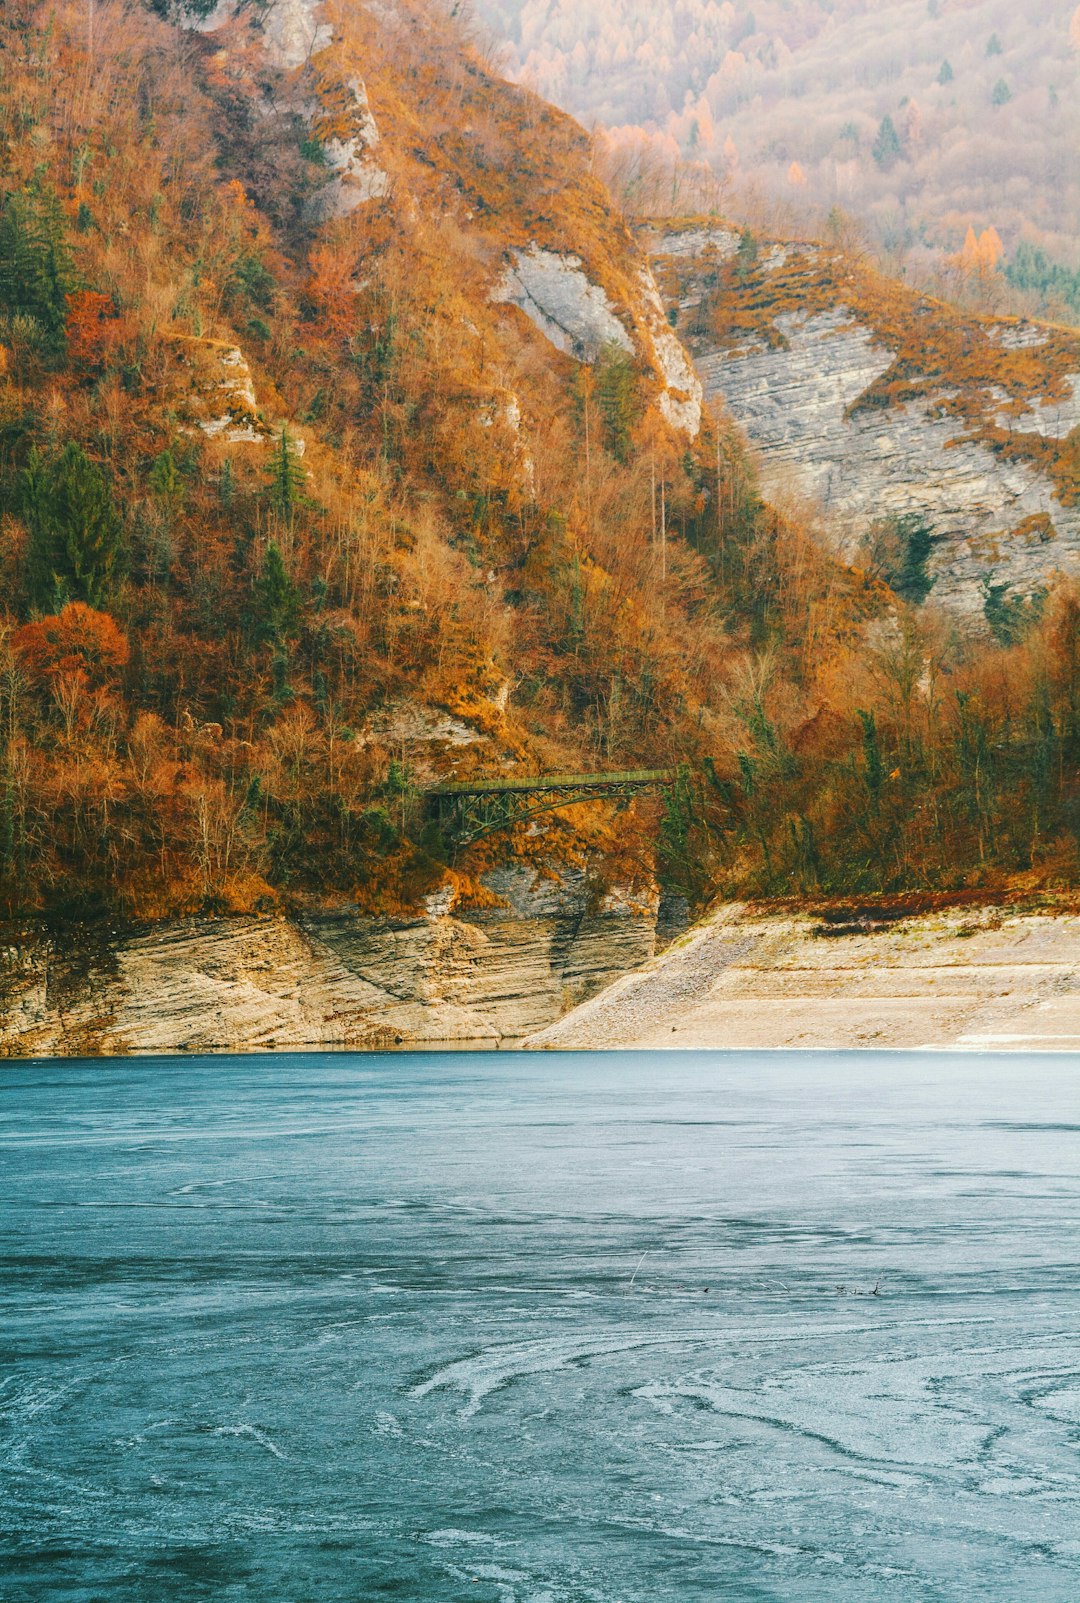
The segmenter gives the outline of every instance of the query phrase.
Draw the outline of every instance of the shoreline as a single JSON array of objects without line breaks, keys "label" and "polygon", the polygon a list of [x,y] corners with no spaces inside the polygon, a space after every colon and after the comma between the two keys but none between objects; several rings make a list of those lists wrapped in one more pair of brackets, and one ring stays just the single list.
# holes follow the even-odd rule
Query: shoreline
[{"label": "shoreline", "polygon": [[1050,910],[1023,912],[996,905],[968,905],[881,921],[853,921],[838,932],[807,913],[765,911],[732,904],[717,911],[667,951],[525,1041],[528,1049],[773,1049],[1063,1052],[1080,1050],[1080,915]]},{"label": "shoreline", "polygon": [[1067,908],[1023,909],[971,902],[919,911],[866,907],[846,914],[733,904],[720,908],[655,956],[650,922],[623,907],[583,920],[563,905],[530,902],[468,921],[436,917],[393,925],[359,918],[311,920],[301,927],[282,919],[195,921],[119,942],[110,949],[63,947],[8,959],[0,1011],[0,1057],[9,1061],[202,1055],[603,1051],[938,1051],[964,1053],[1080,1052],[1080,913]]}]

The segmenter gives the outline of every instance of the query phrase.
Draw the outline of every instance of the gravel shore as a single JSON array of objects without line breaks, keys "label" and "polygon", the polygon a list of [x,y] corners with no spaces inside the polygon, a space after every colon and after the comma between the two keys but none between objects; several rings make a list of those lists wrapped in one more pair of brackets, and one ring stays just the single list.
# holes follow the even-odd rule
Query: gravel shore
[{"label": "gravel shore", "polygon": [[901,918],[871,912],[826,922],[807,914],[767,914],[728,905],[642,969],[625,977],[523,1044],[536,1049],[862,1047],[1080,1051],[1080,915],[966,907]]}]

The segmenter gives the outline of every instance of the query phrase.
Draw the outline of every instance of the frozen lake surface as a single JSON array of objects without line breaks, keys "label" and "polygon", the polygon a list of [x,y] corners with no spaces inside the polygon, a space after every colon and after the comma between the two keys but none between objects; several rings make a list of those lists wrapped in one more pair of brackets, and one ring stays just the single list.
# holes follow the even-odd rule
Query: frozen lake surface
[{"label": "frozen lake surface", "polygon": [[262,1603],[458,1603],[921,1603],[1075,1603],[1080,1594],[1080,1059],[872,1054],[294,1056],[0,1065],[0,1596],[25,1603],[241,1600]]}]

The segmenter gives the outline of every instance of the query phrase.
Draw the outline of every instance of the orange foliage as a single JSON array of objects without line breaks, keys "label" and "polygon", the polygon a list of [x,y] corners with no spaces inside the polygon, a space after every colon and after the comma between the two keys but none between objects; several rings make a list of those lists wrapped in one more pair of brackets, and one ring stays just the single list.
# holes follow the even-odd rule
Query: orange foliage
[{"label": "orange foliage", "polygon": [[[922,812],[886,833],[867,809],[858,708],[879,706],[889,774],[915,735],[870,682],[865,625],[894,604],[881,585],[837,563],[803,527],[762,510],[750,461],[734,436],[689,444],[661,419],[642,320],[642,255],[596,176],[591,145],[578,125],[492,73],[437,7],[403,0],[392,16],[329,0],[323,14],[340,41],[287,81],[317,106],[302,146],[294,116],[264,117],[267,56],[256,18],[243,10],[213,38],[179,33],[144,8],[96,0],[92,72],[80,0],[20,0],[19,14],[34,15],[35,51],[7,47],[15,7],[0,8],[0,143],[14,187],[46,182],[68,219],[89,210],[68,241],[83,292],[69,302],[67,367],[28,364],[0,386],[3,416],[29,419],[0,460],[5,506],[16,505],[12,475],[68,441],[81,445],[122,518],[126,572],[102,613],[76,603],[29,624],[25,526],[0,518],[0,658],[9,857],[0,863],[0,904],[17,910],[78,898],[148,914],[258,906],[279,896],[343,898],[395,915],[454,877],[421,793],[437,776],[484,771],[716,765],[703,806],[728,810],[705,850],[705,889],[772,887],[799,874],[885,873],[922,879],[961,872],[985,850],[935,705],[924,718],[944,820],[940,839],[921,839]],[[762,261],[738,280],[722,263],[706,311],[732,342],[749,329],[782,339],[776,313],[844,298],[907,366],[882,397],[959,372],[971,427],[1000,396],[984,396],[970,323],[837,257],[791,252],[778,270]],[[637,339],[613,397],[630,421],[616,450],[595,375],[489,296],[507,254],[535,239],[578,258]],[[482,844],[457,871],[468,877],[511,857],[649,875],[656,861],[656,817],[580,807]],[[315,203],[330,174],[317,143],[366,134],[352,79],[364,75],[390,186],[345,217]],[[1038,349],[999,350],[992,376],[1020,403],[1077,371],[1074,346],[1056,334]],[[1059,722],[1080,699],[1064,649],[1052,663]],[[956,672],[996,710],[1007,698],[960,664]],[[286,420],[297,458],[265,446]],[[1006,664],[1021,696],[1031,671],[1022,657]],[[92,185],[73,178],[72,152],[86,151]],[[48,137],[7,141],[3,130],[32,124]],[[115,360],[125,327],[139,350]]]},{"label": "orange foliage", "polygon": [[101,685],[128,663],[130,654],[127,638],[110,615],[95,610],[80,601],[66,604],[61,612],[24,625],[14,633],[13,645],[24,666],[32,676],[44,681],[73,676],[90,685]]},{"label": "orange foliage", "polygon": [[74,364],[89,369],[97,368],[106,361],[123,333],[123,325],[117,317],[112,297],[95,291],[81,290],[66,296],[67,309],[66,330],[69,357]]},{"label": "orange foliage", "polygon": [[357,288],[355,282],[357,263],[355,248],[348,244],[319,243],[311,251],[308,263],[311,275],[306,287],[306,294],[312,303],[319,325],[333,340],[347,339],[355,330],[357,325]]},{"label": "orange foliage", "polygon": [[973,227],[969,225],[963,246],[958,256],[954,258],[954,265],[963,273],[980,275],[995,272],[1005,254],[1003,243],[996,229],[990,226],[977,236]]}]

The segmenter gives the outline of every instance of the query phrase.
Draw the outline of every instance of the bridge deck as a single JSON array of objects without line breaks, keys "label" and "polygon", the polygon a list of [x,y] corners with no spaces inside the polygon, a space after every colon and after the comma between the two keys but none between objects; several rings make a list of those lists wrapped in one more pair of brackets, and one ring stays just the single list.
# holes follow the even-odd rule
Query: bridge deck
[{"label": "bridge deck", "polygon": [[432,787],[426,794],[437,797],[459,797],[504,794],[522,794],[558,791],[602,790],[606,788],[645,786],[672,783],[675,777],[673,770],[633,770],[598,774],[556,775],[542,775],[518,778],[513,777],[448,783]]}]

